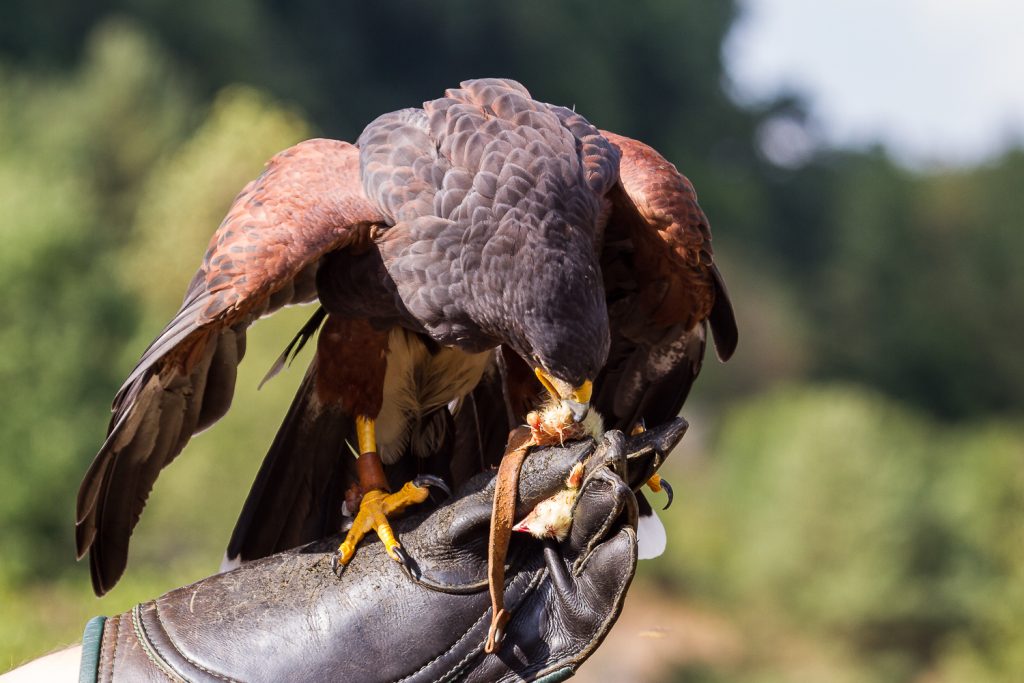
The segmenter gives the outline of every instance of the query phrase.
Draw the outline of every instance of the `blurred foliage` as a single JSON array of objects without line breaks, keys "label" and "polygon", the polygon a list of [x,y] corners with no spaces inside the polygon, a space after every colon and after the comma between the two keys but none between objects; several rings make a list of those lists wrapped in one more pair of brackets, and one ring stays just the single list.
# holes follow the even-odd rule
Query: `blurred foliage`
[{"label": "blurred foliage", "polygon": [[[653,569],[658,577],[697,597],[737,606],[751,630],[795,632],[835,645],[846,659],[859,662],[865,680],[906,680],[930,670],[941,680],[1014,680],[1024,665],[1024,544],[1024,430],[994,423],[965,427],[942,426],[876,393],[835,385],[829,388],[788,387],[769,392],[727,411],[714,447],[716,457],[676,476],[678,505],[665,519],[674,540],[664,561]],[[782,665],[773,646],[753,653],[752,672]],[[734,680],[763,680],[746,674]]]},{"label": "blurred foliage", "polygon": [[[0,460],[0,478],[15,483],[0,500],[0,515],[5,531],[0,552],[0,595],[23,585],[24,594],[3,601],[1,640],[10,665],[39,652],[39,644],[74,640],[90,613],[115,613],[141,598],[213,572],[261,456],[302,373],[287,373],[256,395],[256,383],[309,312],[296,309],[255,327],[238,383],[240,392],[249,394],[213,434],[196,439],[182,467],[172,468],[160,479],[132,549],[133,574],[115,594],[98,601],[89,595],[86,566],[73,563],[74,498],[78,480],[103,437],[109,403],[126,370],[174,310],[215,226],[235,195],[273,153],[311,135],[300,115],[245,87],[227,88],[206,108],[192,98],[154,44],[134,25],[119,20],[100,27],[79,70],[64,79],[8,71],[2,89],[16,96],[2,101],[0,137],[11,142],[0,157],[0,207],[5,248],[0,254],[0,283],[8,294],[0,304],[0,316],[17,324],[0,327],[0,382],[19,389],[0,396],[0,431],[8,456]],[[39,581],[70,573],[75,578],[42,588]]]},{"label": "blurred foliage", "polygon": [[0,286],[1,481],[8,482],[0,503],[0,668],[77,638],[87,616],[124,610],[134,602],[214,571],[260,459],[302,374],[299,366],[256,393],[256,383],[310,311],[288,310],[254,327],[240,371],[236,407],[161,476],[134,537],[128,573],[113,594],[97,602],[89,590],[86,566],[73,563],[73,509],[78,480],[103,437],[109,400],[140,352],[174,311],[213,230],[236,193],[273,153],[315,133],[353,140],[373,116],[433,97],[464,78],[492,75],[519,78],[538,98],[574,106],[597,124],[653,143],[692,178],[715,228],[716,248],[742,327],[741,351],[726,368],[709,361],[687,412],[695,424],[683,451],[670,462],[678,500],[666,518],[672,540],[668,557],[641,567],[641,579],[728,614],[743,630],[746,652],[729,667],[697,662],[678,670],[677,681],[1009,681],[1024,668],[1024,435],[1012,425],[1024,405],[1024,274],[1015,261],[1024,248],[1024,152],[1013,151],[981,168],[914,174],[891,163],[884,150],[787,149],[786,139],[813,140],[799,96],[788,94],[750,109],[731,102],[720,47],[738,11],[736,2],[540,3],[403,2],[343,3],[230,0],[212,11],[207,3],[156,0],[12,1],[0,5]]},{"label": "blurred foliage", "polygon": [[0,480],[15,483],[0,499],[0,516],[5,530],[1,563],[8,576],[51,576],[63,566],[71,551],[74,483],[103,433],[109,401],[123,371],[109,361],[116,358],[138,319],[135,298],[116,277],[115,250],[130,230],[131,216],[141,188],[139,180],[168,147],[183,136],[190,100],[163,56],[137,32],[115,22],[104,27],[89,44],[81,66],[72,74],[45,78],[8,69],[0,71],[0,149],[0,237],[5,245],[0,252],[0,318],[6,322],[0,329],[0,386],[7,388],[0,396],[0,436],[7,457],[0,460]]},{"label": "blurred foliage", "polygon": [[1024,274],[1016,260],[1024,246],[1021,219],[1024,214],[1024,196],[1012,189],[1024,184],[1024,153],[1015,150],[988,167],[966,172],[947,172],[918,178],[900,170],[879,154],[846,159],[842,167],[842,191],[832,212],[834,245],[818,269],[816,294],[806,299],[817,321],[817,364],[822,375],[854,378],[953,419],[993,412],[1019,412],[1024,404],[1024,359],[1019,352],[1024,326],[1024,308],[1010,302],[1024,301]]}]

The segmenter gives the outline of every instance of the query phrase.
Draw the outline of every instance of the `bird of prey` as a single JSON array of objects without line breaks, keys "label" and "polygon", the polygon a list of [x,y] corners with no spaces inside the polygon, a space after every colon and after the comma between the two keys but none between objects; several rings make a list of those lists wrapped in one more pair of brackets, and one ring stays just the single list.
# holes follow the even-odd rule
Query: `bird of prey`
[{"label": "bird of prey", "polygon": [[586,418],[592,400],[617,423],[632,423],[668,397],[668,405],[685,394],[700,363],[709,321],[722,359],[732,354],[737,332],[723,284],[711,257],[710,234],[688,181],[647,145],[597,129],[570,109],[537,102],[519,83],[498,78],[468,81],[420,107],[385,114],[368,125],[355,144],[325,139],[308,140],[274,156],[261,175],[242,190],[213,237],[179,311],[150,345],[115,397],[108,436],[85,476],[78,495],[76,534],[79,557],[89,554],[94,591],[106,593],[124,572],[129,538],[158,473],[183,449],[192,435],[212,425],[228,410],[249,324],[285,306],[319,300],[320,307],[286,352],[317,336],[314,357],[248,497],[227,551],[230,558],[252,559],[338,531],[344,510],[359,509],[335,560],[340,568],[350,560],[362,535],[374,529],[395,561],[408,561],[386,518],[427,497],[422,478],[399,487],[395,478],[441,449],[459,400],[474,390],[496,357],[514,360],[523,387],[518,402],[543,387],[574,422]]}]

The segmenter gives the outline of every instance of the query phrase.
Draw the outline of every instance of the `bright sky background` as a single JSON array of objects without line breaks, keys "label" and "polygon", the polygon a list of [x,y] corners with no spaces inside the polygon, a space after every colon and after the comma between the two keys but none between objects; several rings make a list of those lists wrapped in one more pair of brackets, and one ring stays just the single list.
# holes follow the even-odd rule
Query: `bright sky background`
[{"label": "bright sky background", "polygon": [[744,0],[745,13],[727,43],[726,56],[738,99],[753,103],[788,86],[805,95],[820,133],[829,143],[858,146],[882,141],[900,161],[915,167],[974,164],[992,157],[1010,145],[1024,143],[1024,0]]}]

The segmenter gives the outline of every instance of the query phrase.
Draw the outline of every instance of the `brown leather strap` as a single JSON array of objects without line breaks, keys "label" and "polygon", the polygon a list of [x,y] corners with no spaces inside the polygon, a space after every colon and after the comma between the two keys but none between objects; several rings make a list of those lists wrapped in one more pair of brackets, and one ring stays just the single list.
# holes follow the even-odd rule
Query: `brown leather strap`
[{"label": "brown leather strap", "polygon": [[376,489],[389,492],[390,488],[379,455],[375,452],[369,451],[360,454],[356,460],[356,466],[359,483],[363,493]]},{"label": "brown leather strap", "polygon": [[492,606],[492,618],[484,651],[489,654],[497,651],[504,635],[504,628],[512,615],[503,606],[505,570],[505,563],[514,519],[520,469],[529,449],[533,444],[532,434],[528,427],[520,427],[510,433],[504,456],[499,466],[494,493],[488,548],[488,577]]}]

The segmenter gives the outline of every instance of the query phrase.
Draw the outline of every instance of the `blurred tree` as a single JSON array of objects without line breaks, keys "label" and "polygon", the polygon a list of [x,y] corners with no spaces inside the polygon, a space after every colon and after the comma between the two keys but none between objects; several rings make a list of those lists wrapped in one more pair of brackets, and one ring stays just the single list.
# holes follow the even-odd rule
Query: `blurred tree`
[{"label": "blurred tree", "polygon": [[[90,44],[89,57],[79,72],[60,85],[10,76],[10,91],[17,95],[5,101],[0,120],[0,139],[9,139],[11,152],[0,158],[0,208],[5,214],[0,283],[8,294],[0,304],[0,316],[14,323],[0,329],[0,383],[18,390],[0,396],[0,436],[16,456],[0,460],[0,477],[19,485],[0,502],[0,523],[14,531],[4,536],[3,563],[10,578],[45,577],[71,567],[73,506],[78,480],[102,439],[110,398],[142,350],[175,309],[211,235],[235,194],[274,153],[310,135],[301,117],[247,88],[230,88],[215,100],[207,118],[191,137],[186,138],[196,108],[162,58],[138,31],[121,22],[103,26]],[[250,401],[221,436],[199,440],[195,465],[170,480],[178,489],[152,516],[189,549],[177,554],[166,530],[154,532],[148,549],[153,562],[178,559],[179,565],[212,571],[262,453],[301,373],[294,373]],[[298,326],[302,312],[269,325],[278,335],[256,336],[249,349],[258,366],[244,370],[239,385],[251,390]],[[225,506],[213,510],[210,487],[196,482],[226,478]],[[232,452],[245,469],[222,463]]]},{"label": "blurred tree", "polygon": [[6,217],[0,224],[0,287],[7,293],[0,303],[0,382],[7,390],[0,398],[1,480],[6,483],[0,509],[0,670],[80,636],[84,620],[96,613],[116,614],[138,601],[213,572],[259,462],[302,373],[285,373],[256,395],[256,383],[309,312],[287,311],[253,330],[238,389],[249,394],[218,429],[194,441],[182,463],[163,476],[134,542],[131,571],[116,593],[99,601],[90,593],[85,564],[74,564],[72,531],[75,492],[81,475],[103,438],[110,398],[151,337],[174,311],[212,233],[235,194],[273,153],[311,134],[299,115],[249,88],[226,89],[204,114],[165,58],[135,26],[119,21],[101,25],[89,44],[87,61],[64,78],[0,69],[0,86],[9,96],[0,101],[0,209]]},{"label": "blurred tree", "polygon": [[67,2],[63,0],[41,0],[37,2],[18,1],[0,3],[0,51],[8,58],[37,67],[59,65],[72,66],[80,55],[85,39],[89,32],[106,13],[107,4],[101,0],[84,0],[80,2]]},{"label": "blurred tree", "polygon": [[896,397],[919,404],[941,416],[961,418],[987,413],[1018,414],[1024,405],[1024,360],[1018,350],[1024,335],[1024,307],[1010,303],[1024,300],[1024,273],[1016,263],[1024,245],[1021,217],[1024,213],[1024,196],[1013,189],[1024,183],[1024,153],[1017,151],[983,169],[918,177],[898,169],[881,154],[846,157],[841,186],[829,216],[836,243],[816,269],[820,285],[804,295],[816,322],[817,364],[820,374],[867,382]]},{"label": "blurred tree", "polygon": [[0,238],[5,246],[0,252],[0,317],[6,324],[0,328],[0,384],[6,388],[0,397],[0,439],[8,456],[0,460],[0,480],[9,482],[0,501],[0,524],[5,530],[0,560],[7,574],[45,576],[68,564],[71,555],[74,493],[81,468],[102,435],[107,405],[121,375],[111,362],[133,329],[137,315],[132,296],[120,286],[114,256],[120,240],[128,234],[130,218],[146,168],[185,131],[190,105],[187,93],[160,53],[135,30],[122,23],[106,24],[89,44],[82,67],[67,77],[46,78],[7,70],[0,72],[0,145],[5,151],[0,158]]},{"label": "blurred tree", "polygon": [[[98,0],[76,4],[74,13],[47,12],[37,3],[13,0],[5,4],[8,21],[0,32],[0,50],[19,60],[66,64],[93,25],[114,12],[130,16],[153,31],[210,95],[227,83],[249,83],[302,105],[328,134],[351,138],[376,115],[425,100],[466,78],[498,75],[521,79],[537,96],[580,108],[604,125],[639,135],[658,144],[704,152],[715,145],[749,147],[750,116],[727,99],[722,87],[723,72],[720,47],[738,9],[734,0],[710,4],[664,0],[643,0],[627,5],[576,0],[554,4],[537,1],[480,4],[469,0],[378,3],[327,3],[318,1],[230,0],[211,13],[206,3],[157,0]],[[733,141],[722,139],[727,127],[740,134]]]},{"label": "blurred tree", "polygon": [[[695,593],[733,604],[742,615],[759,615],[758,638],[775,629],[796,629],[824,643],[840,644],[857,661],[870,663],[871,680],[907,680],[926,671],[976,671],[980,675],[937,680],[1012,680],[1024,660],[1024,645],[1019,628],[1024,610],[1024,431],[996,425],[954,429],[941,427],[877,394],[847,387],[793,388],[771,392],[730,410],[714,448],[719,461],[702,476],[674,480],[683,508],[667,516],[670,536],[676,541],[658,575],[688,584]],[[751,669],[763,672],[776,654],[768,647]]]},{"label": "blurred tree", "polygon": [[948,547],[932,549],[947,555],[944,562],[932,562],[946,569],[941,576],[942,590],[954,600],[962,614],[969,615],[947,641],[938,668],[948,681],[1018,681],[1024,667],[1024,542],[1024,436],[1019,429],[997,424],[985,424],[975,428],[958,431],[942,442],[950,462],[938,473],[931,507],[939,525],[950,533]]}]

